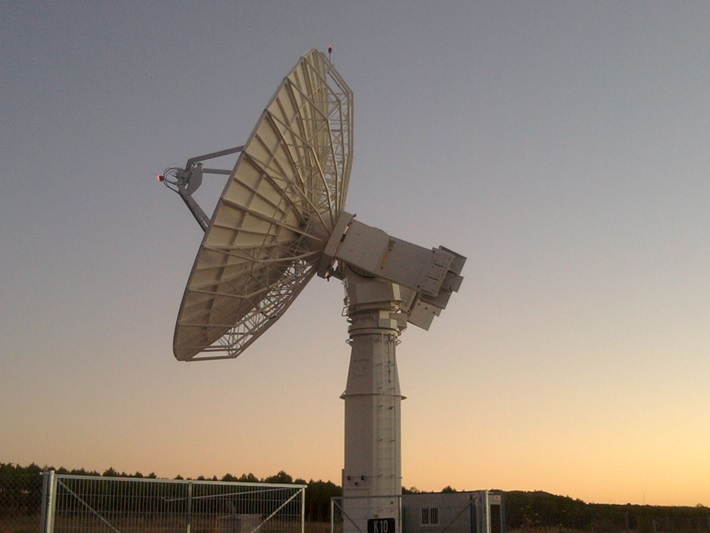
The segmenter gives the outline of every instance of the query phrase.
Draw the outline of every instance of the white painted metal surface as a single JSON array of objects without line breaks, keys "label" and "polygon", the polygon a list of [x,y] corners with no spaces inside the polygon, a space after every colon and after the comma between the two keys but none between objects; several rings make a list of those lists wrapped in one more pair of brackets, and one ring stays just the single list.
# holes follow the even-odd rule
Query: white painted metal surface
[{"label": "white painted metal surface", "polygon": [[466,259],[462,256],[443,247],[428,249],[391,236],[381,230],[359,222],[349,213],[343,212],[324,251],[321,263],[318,267],[318,274],[323,277],[332,276],[343,280],[343,265],[347,265],[360,272],[364,272],[400,285],[401,299],[399,309],[410,323],[427,330],[435,317],[445,308],[452,293],[458,291],[463,279],[460,274]]},{"label": "white painted metal surface", "polygon": [[349,304],[348,308],[351,355],[346,389],[342,396],[345,403],[344,465],[342,479],[344,512],[349,518],[344,524],[344,532],[367,531],[368,520],[373,518],[392,519],[396,529],[387,533],[400,532],[399,499],[401,492],[401,395],[395,351],[400,331],[406,327],[406,319],[400,312],[401,299],[398,285],[376,278],[359,275],[347,267],[345,277]]},{"label": "white painted metal surface", "polygon": [[175,357],[180,360],[235,358],[282,315],[315,272],[322,250],[345,203],[352,154],[352,92],[320,51],[310,50],[297,64],[280,85],[244,147],[212,216],[189,277],[177,319],[173,347]]}]

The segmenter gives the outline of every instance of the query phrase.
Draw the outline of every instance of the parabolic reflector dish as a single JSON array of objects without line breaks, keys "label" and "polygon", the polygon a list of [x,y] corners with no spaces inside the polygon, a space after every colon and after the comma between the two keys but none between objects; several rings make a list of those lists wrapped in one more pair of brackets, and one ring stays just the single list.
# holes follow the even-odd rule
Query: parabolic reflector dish
[{"label": "parabolic reflector dish", "polygon": [[236,357],[279,318],[313,276],[327,241],[345,203],[352,156],[352,92],[323,53],[311,49],[297,64],[283,81],[261,116],[236,163],[210,220],[187,283],[178,315],[173,344],[174,357],[182,361]]}]

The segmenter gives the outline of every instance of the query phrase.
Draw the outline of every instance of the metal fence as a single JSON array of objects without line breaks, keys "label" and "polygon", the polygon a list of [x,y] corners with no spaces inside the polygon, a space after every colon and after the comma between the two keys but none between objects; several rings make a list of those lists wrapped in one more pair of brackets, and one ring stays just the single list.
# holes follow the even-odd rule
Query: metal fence
[{"label": "metal fence", "polygon": [[57,533],[78,531],[87,532],[149,532],[226,533],[303,533],[303,526],[305,486],[203,481],[120,478],[55,475],[47,475],[48,493],[46,519],[47,531]]},{"label": "metal fence", "polygon": [[[93,532],[131,532],[252,533],[303,533],[305,487],[301,485],[286,485],[78,476],[20,471],[10,468],[0,468],[0,533]],[[505,527],[509,533],[579,533],[583,532],[610,533],[710,533],[710,508],[662,508],[651,506],[618,506],[587,504],[577,500],[553,503],[535,499],[522,499],[513,493],[507,493],[505,509]],[[336,500],[333,516],[333,532],[342,533],[344,520],[341,500]],[[310,529],[319,533],[326,533],[326,528],[312,523]],[[446,514],[439,510],[438,520],[443,529]],[[403,508],[404,526],[407,522],[406,504],[398,504]]]},{"label": "metal fence", "polygon": [[654,506],[586,504],[580,501],[571,502],[567,505],[538,505],[534,502],[518,507],[509,497],[506,510],[506,525],[508,533],[580,533],[584,532],[595,533],[710,533],[710,508],[667,508]]},{"label": "metal fence", "polygon": [[70,532],[173,533],[304,533],[305,485],[253,483],[83,476],[58,474],[47,472],[42,474],[6,476],[0,476],[0,533],[66,533]]}]

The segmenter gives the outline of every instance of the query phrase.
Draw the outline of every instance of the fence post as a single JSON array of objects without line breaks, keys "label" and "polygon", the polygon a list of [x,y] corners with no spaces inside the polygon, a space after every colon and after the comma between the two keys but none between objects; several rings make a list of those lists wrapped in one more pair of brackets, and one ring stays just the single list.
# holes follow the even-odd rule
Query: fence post
[{"label": "fence post", "polygon": [[626,533],[629,533],[630,522],[629,519],[629,514],[627,510],[624,514],[625,516],[625,529]]},{"label": "fence post", "polygon": [[188,495],[187,518],[187,533],[191,533],[191,517],[193,489],[193,484],[190,480],[188,483]]},{"label": "fence post", "polygon": [[54,469],[43,473],[43,490],[41,516],[42,516],[42,533],[53,533],[54,529],[54,517],[56,505],[56,479]]},{"label": "fence post", "polygon": [[478,533],[478,514],[477,512],[475,496],[472,493],[469,497],[469,533]]},{"label": "fence post", "polygon": [[305,504],[306,488],[302,486],[301,491],[301,533],[305,533]]},{"label": "fence post", "polygon": [[[330,502],[330,525],[331,523],[330,533],[335,533],[334,524],[334,498],[331,497]],[[710,524],[710,516],[709,518],[709,526]]]}]

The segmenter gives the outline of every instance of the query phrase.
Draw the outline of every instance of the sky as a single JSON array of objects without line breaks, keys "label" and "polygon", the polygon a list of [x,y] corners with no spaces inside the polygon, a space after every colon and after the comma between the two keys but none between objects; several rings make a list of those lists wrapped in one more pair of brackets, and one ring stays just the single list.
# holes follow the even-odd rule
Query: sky
[{"label": "sky", "polygon": [[236,360],[180,364],[172,356],[173,323],[202,233],[183,203],[154,179],[156,174],[193,156],[243,144],[281,80],[308,49],[333,47],[332,61],[355,93],[354,157],[347,206],[363,222],[424,247],[444,246],[467,257],[463,285],[427,333],[412,326],[403,333],[397,354],[402,388],[402,485],[432,492],[449,485],[457,489],[542,490],[591,502],[710,506],[710,67],[710,2],[513,2],[171,1],[64,2],[0,0],[0,399],[0,462],[188,477],[251,473],[261,478],[284,470],[295,478],[339,481],[343,460],[343,393],[349,357],[342,285],[314,278],[283,318]]}]

